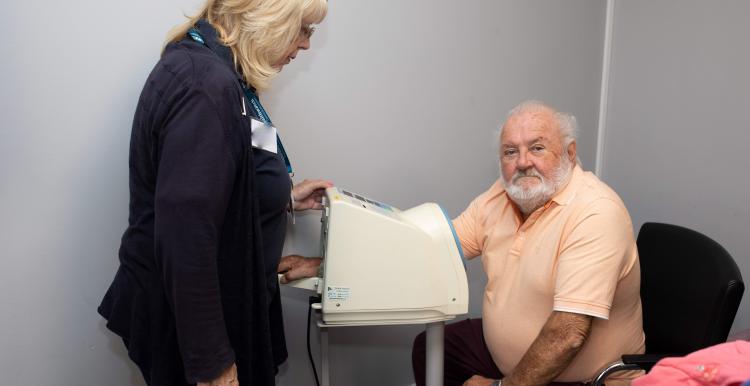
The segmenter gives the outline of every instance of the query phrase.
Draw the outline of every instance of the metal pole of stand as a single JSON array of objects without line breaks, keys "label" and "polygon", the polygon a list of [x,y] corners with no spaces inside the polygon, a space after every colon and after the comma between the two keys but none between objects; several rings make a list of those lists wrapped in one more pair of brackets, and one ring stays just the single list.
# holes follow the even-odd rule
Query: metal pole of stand
[{"label": "metal pole of stand", "polygon": [[426,386],[443,386],[444,374],[444,328],[445,324],[442,320],[441,322],[428,323],[426,327]]},{"label": "metal pole of stand", "polygon": [[329,349],[328,332],[328,328],[324,327],[320,327],[321,361],[321,386],[330,386],[329,363]]}]

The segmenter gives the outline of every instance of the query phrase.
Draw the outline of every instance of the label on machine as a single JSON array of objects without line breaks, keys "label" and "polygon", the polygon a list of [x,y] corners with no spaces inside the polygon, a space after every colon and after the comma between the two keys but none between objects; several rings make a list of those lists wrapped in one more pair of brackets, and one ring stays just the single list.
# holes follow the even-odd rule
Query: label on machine
[{"label": "label on machine", "polygon": [[351,287],[332,287],[328,286],[326,294],[328,300],[349,300],[351,293]]}]

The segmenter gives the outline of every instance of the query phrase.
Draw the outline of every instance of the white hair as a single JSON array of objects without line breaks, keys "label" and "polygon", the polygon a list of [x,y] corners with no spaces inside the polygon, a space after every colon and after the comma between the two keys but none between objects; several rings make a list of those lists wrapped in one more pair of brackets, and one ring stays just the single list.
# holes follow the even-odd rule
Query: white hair
[{"label": "white hair", "polygon": [[[565,148],[577,139],[578,131],[578,126],[576,118],[571,114],[558,111],[553,107],[543,102],[536,100],[526,100],[509,111],[506,118],[509,118],[523,112],[537,111],[541,111],[545,110],[550,112],[558,125],[559,131],[562,138],[563,148]],[[504,125],[500,127],[499,136],[501,137],[504,129]]]}]

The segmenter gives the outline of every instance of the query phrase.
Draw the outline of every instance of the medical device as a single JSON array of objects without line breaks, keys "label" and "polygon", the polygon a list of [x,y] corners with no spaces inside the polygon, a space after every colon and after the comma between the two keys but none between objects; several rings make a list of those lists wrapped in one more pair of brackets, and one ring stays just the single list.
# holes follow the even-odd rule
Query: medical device
[{"label": "medical device", "polygon": [[[403,211],[389,205],[334,187],[326,189],[323,201],[320,236],[320,254],[323,258],[322,276],[290,282],[286,285],[315,290],[320,296],[320,303],[311,303],[311,308],[319,312],[321,350],[322,386],[328,386],[330,382],[328,359],[328,328],[343,326],[426,324],[426,386],[443,386],[443,338],[445,321],[468,312],[468,287],[462,250],[451,221],[443,209],[437,204],[427,203]],[[308,312],[308,354],[312,360],[310,349]]]},{"label": "medical device", "polygon": [[315,290],[322,296],[322,305],[313,305],[322,311],[322,320],[327,325],[372,325],[428,323],[449,320],[468,311],[468,286],[461,248],[450,220],[438,204],[426,203],[403,211],[386,204],[334,187],[326,190],[321,220],[320,255],[324,257],[323,277],[303,280],[291,285]]}]

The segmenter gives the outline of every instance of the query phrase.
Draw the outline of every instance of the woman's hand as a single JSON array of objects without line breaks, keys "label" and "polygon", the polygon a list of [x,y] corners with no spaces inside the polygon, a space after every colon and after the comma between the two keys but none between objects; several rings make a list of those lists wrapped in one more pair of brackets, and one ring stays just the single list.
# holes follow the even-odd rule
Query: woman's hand
[{"label": "woman's hand", "polygon": [[233,364],[223,371],[221,375],[215,379],[209,382],[198,382],[196,386],[239,386],[239,382],[237,379],[237,369],[235,364]]},{"label": "woman's hand", "polygon": [[322,260],[321,258],[307,258],[297,255],[283,256],[278,266],[277,272],[285,274],[281,277],[280,282],[283,284],[296,280],[316,276],[317,272]]},{"label": "woman's hand", "polygon": [[331,182],[323,180],[309,180],[305,179],[305,180],[293,186],[292,193],[294,200],[294,207],[293,209],[298,211],[310,209],[321,209],[322,207],[321,202],[325,189],[334,185]]}]

